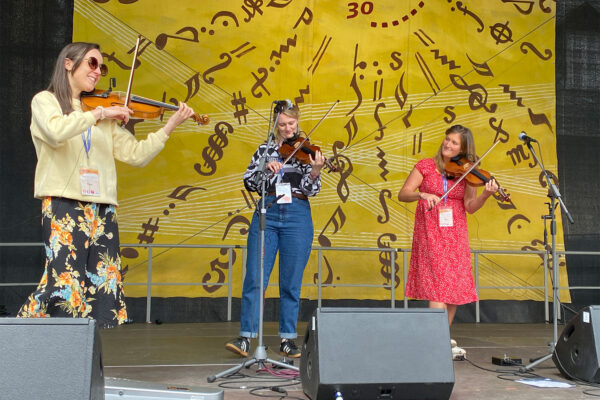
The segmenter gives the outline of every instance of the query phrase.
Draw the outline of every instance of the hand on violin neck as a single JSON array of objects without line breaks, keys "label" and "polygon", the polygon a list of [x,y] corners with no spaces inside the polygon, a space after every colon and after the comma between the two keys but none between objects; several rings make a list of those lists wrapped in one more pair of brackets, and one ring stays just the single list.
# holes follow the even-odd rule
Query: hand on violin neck
[{"label": "hand on violin neck", "polygon": [[325,158],[319,150],[315,151],[314,159],[312,155],[309,155],[310,159],[310,162],[314,176],[318,176],[319,173],[322,168],[325,164]]},{"label": "hand on violin neck", "polygon": [[173,114],[171,116],[168,120],[163,129],[168,137],[172,131],[182,123],[194,115],[194,110],[183,102],[179,102],[179,109]]},{"label": "hand on violin neck", "polygon": [[499,186],[496,181],[495,178],[492,177],[485,185],[485,189],[484,191],[490,195],[491,195],[497,192],[499,188]]}]

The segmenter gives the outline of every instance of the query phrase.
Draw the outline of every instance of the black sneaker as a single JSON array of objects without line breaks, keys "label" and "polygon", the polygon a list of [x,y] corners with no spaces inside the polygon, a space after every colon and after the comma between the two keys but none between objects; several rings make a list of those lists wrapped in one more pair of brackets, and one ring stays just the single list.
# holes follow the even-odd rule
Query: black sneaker
[{"label": "black sneaker", "polygon": [[225,348],[230,351],[234,353],[238,354],[244,357],[247,357],[250,350],[250,342],[248,338],[242,337],[241,336],[236,339],[230,341],[226,343]]},{"label": "black sneaker", "polygon": [[289,339],[288,339],[284,341],[283,341],[280,346],[280,354],[287,357],[292,358],[298,358],[302,355],[300,351],[293,340]]}]

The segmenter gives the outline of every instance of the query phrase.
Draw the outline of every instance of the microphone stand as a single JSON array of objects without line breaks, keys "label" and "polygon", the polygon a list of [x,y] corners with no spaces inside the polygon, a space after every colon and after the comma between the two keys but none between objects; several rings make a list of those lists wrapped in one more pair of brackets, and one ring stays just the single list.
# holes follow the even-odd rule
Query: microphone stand
[{"label": "microphone stand", "polygon": [[266,210],[279,200],[284,195],[278,196],[272,203],[265,204],[266,190],[266,186],[269,176],[266,170],[266,162],[268,150],[274,138],[274,129],[277,124],[281,112],[276,106],[275,111],[275,120],[273,125],[269,127],[269,132],[267,140],[267,145],[264,152],[261,156],[257,170],[256,181],[260,180],[261,190],[262,195],[260,200],[259,229],[260,235],[258,244],[260,257],[259,266],[260,273],[259,288],[260,299],[256,299],[259,303],[258,345],[255,350],[253,357],[246,360],[238,365],[212,376],[207,377],[207,382],[212,383],[218,378],[233,374],[245,367],[247,368],[254,364],[258,364],[258,368],[262,370],[264,362],[269,362],[280,367],[294,370],[299,372],[299,368],[292,365],[267,358],[266,348],[263,344],[263,333],[264,303],[263,299],[264,293],[264,289],[263,285],[264,279],[264,258],[265,246],[264,241],[266,226]]},{"label": "microphone stand", "polygon": [[529,364],[520,368],[519,372],[526,372],[530,370],[535,366],[552,357],[558,340],[558,327],[559,293],[559,266],[556,245],[556,234],[557,234],[555,213],[556,207],[556,201],[558,201],[563,212],[572,225],[574,221],[564,203],[558,189],[543,165],[538,158],[531,145],[531,140],[526,140],[526,144],[530,152],[542,170],[549,188],[548,196],[550,197],[549,210],[549,215],[542,218],[546,219],[550,219],[550,228],[552,244],[551,253],[552,251],[552,276],[553,298],[553,341],[550,345],[550,353],[535,360]]}]

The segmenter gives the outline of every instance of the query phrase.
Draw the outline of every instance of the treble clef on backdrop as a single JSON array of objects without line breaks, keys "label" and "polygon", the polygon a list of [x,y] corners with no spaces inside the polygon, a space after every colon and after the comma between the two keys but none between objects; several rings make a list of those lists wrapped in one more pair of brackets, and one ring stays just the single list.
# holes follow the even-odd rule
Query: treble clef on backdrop
[{"label": "treble clef on backdrop", "polygon": [[200,175],[209,176],[216,172],[216,162],[222,158],[224,154],[223,149],[228,143],[227,133],[231,134],[234,130],[232,125],[224,121],[221,121],[216,124],[214,129],[215,133],[208,138],[208,146],[203,149],[202,154],[202,158],[204,159],[204,163],[195,163],[194,168]]}]

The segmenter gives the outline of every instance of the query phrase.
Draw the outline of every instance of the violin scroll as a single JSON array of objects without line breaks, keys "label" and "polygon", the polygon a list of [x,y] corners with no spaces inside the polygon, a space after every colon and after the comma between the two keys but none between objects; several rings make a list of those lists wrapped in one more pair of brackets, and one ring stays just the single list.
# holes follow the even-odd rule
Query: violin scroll
[{"label": "violin scroll", "polygon": [[200,125],[207,125],[210,121],[209,117],[205,114],[201,115],[199,115],[196,113],[191,117]]}]

